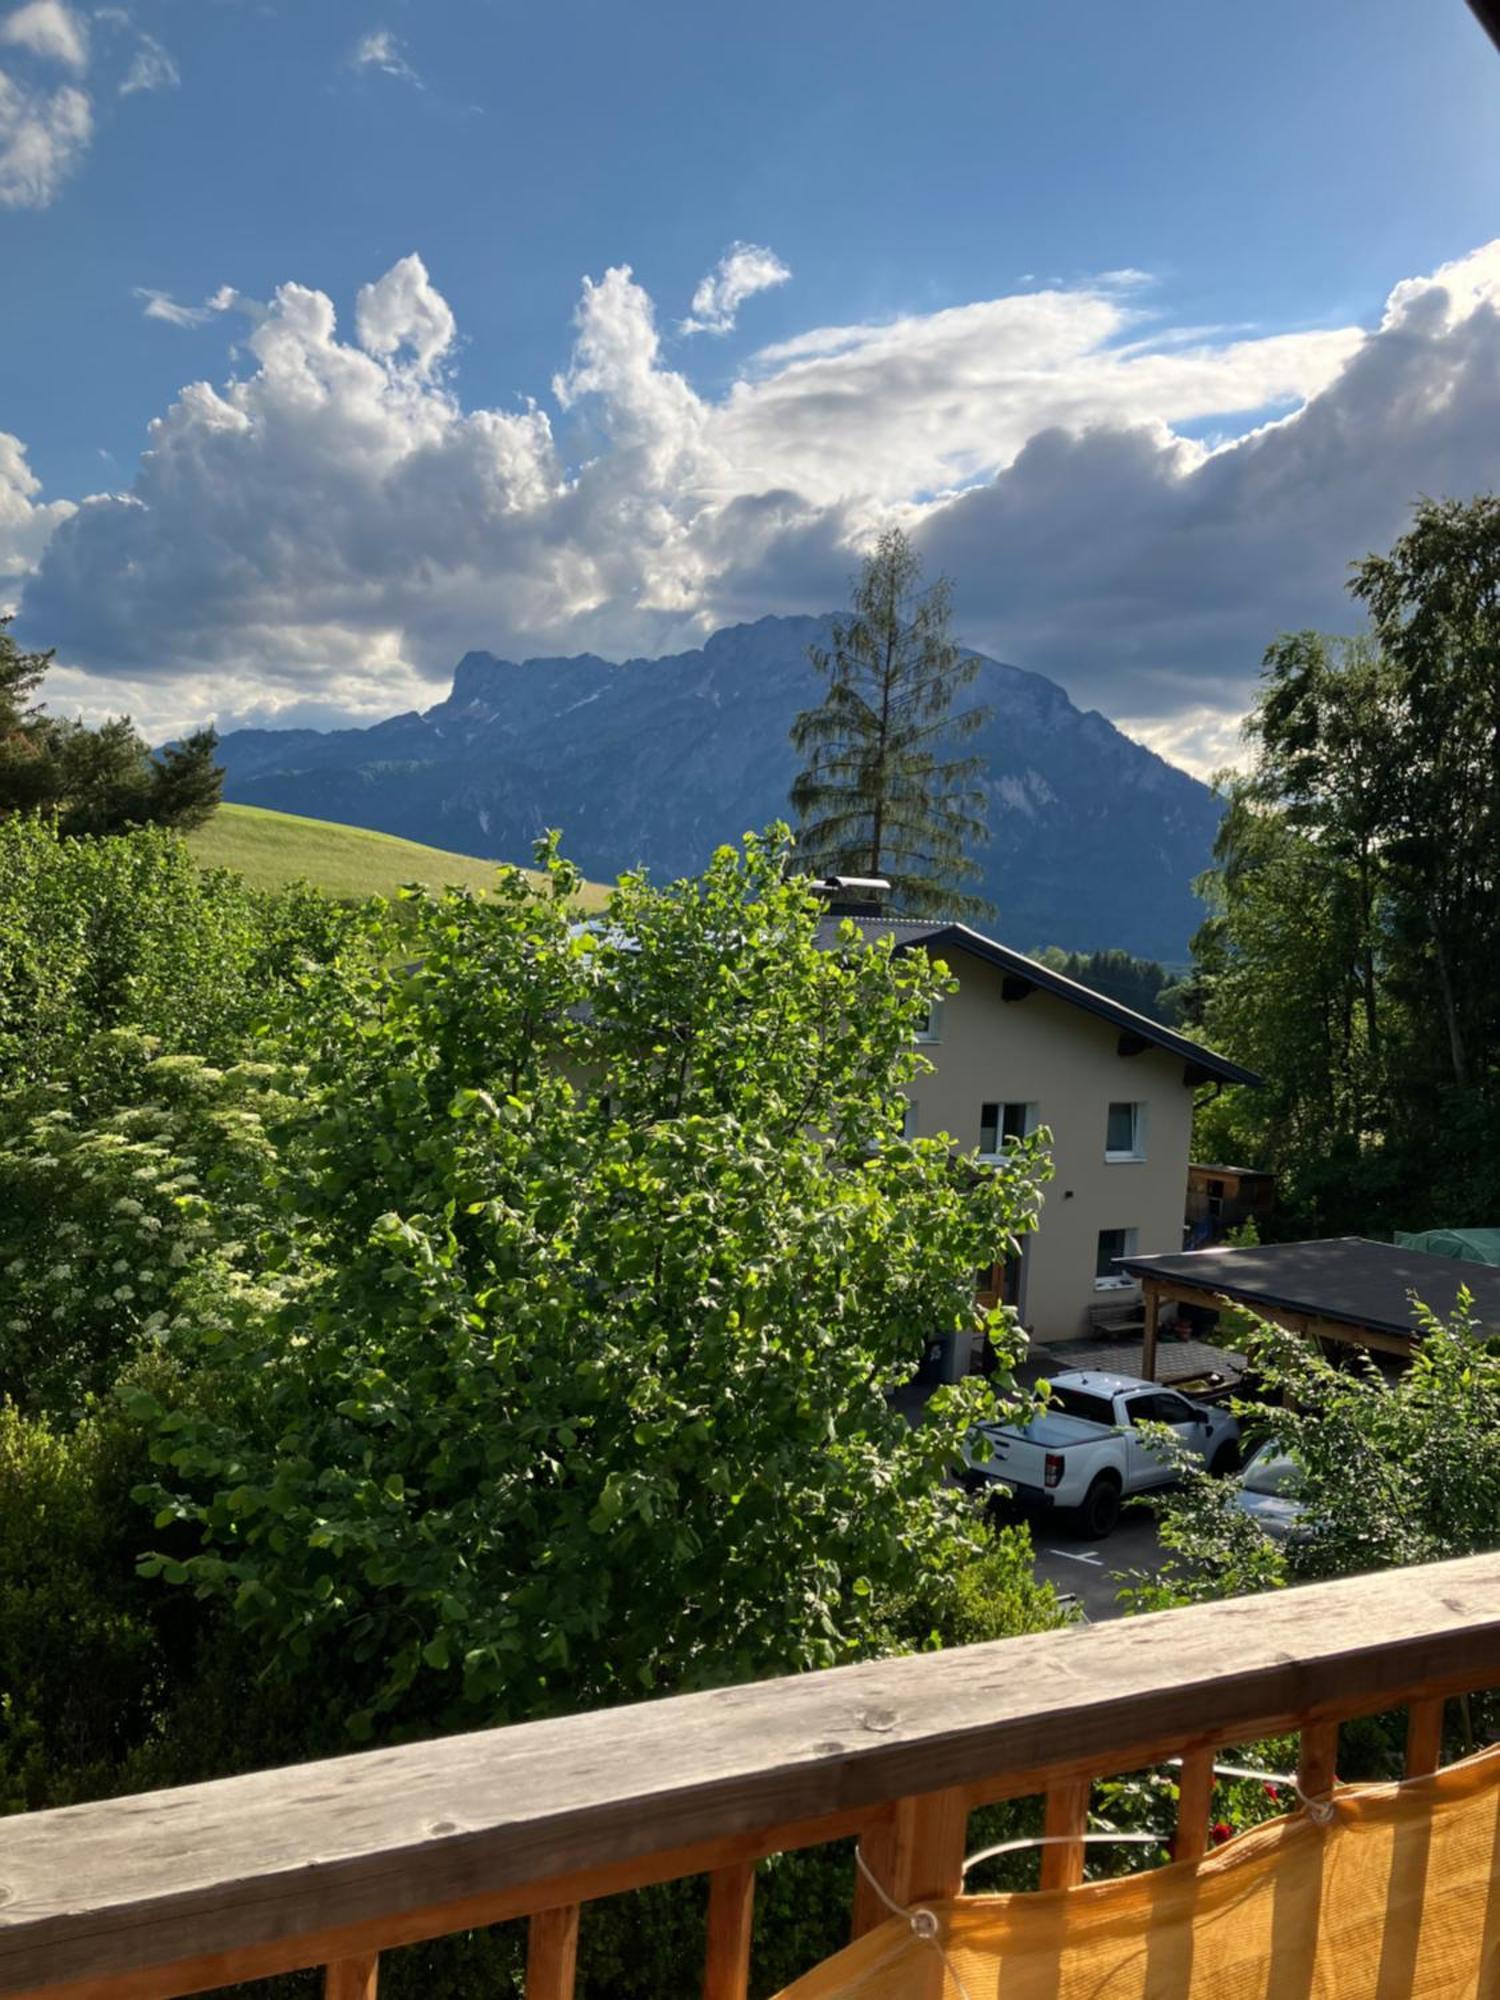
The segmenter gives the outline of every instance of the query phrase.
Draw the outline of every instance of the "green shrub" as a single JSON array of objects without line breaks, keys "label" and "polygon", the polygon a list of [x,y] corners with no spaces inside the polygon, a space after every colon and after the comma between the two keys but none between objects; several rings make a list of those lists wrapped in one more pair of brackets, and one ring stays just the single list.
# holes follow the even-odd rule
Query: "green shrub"
[{"label": "green shrub", "polygon": [[67,1080],[86,1093],[94,1081],[97,1034],[131,1026],[152,1038],[163,1053],[192,1052],[211,1062],[231,1062],[244,1053],[247,1040],[312,966],[333,962],[356,926],[356,918],[307,889],[261,893],[227,870],[200,871],[180,835],[150,827],[113,837],[63,839],[45,822],[17,815],[0,821],[0,1090]]},{"label": "green shrub", "polygon": [[0,1401],[0,1812],[63,1804],[111,1791],[131,1750],[153,1729],[164,1692],[164,1658],[146,1599],[152,1596],[135,1577],[130,1527],[137,1515],[127,1496],[145,1450],[140,1437],[93,1417],[67,1434]]}]

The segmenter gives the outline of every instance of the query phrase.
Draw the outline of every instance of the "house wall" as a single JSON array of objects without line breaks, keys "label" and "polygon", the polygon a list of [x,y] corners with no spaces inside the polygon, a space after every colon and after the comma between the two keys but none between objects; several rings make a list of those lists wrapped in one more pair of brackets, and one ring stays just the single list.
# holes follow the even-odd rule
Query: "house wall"
[{"label": "house wall", "polygon": [[[1183,1059],[1153,1048],[1129,1058],[1118,1055],[1119,1028],[1037,988],[1016,1003],[1003,1000],[1000,970],[956,952],[946,961],[961,986],[944,1000],[934,1040],[922,1046],[934,1069],[911,1085],[913,1135],[949,1134],[964,1152],[978,1149],[983,1102],[1025,1101],[1037,1105],[1037,1121],[1051,1130],[1055,1175],[1045,1188],[1040,1227],[1028,1242],[1020,1315],[1039,1340],[1072,1338],[1087,1333],[1089,1307],[1130,1297],[1129,1293],[1096,1289],[1095,1270],[1100,1230],[1133,1227],[1138,1255],[1178,1251],[1182,1247],[1193,1094],[1183,1080]],[[1106,1121],[1111,1100],[1145,1104],[1145,1159],[1128,1162],[1106,1160]]]}]

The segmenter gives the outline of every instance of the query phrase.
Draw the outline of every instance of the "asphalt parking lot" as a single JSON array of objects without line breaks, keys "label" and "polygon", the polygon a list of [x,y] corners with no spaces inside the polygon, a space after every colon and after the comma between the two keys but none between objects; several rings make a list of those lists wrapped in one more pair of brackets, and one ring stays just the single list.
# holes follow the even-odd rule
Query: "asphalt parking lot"
[{"label": "asphalt parking lot", "polygon": [[1162,1560],[1153,1513],[1127,1506],[1114,1532],[1102,1542],[1092,1542],[1041,1517],[1032,1519],[1031,1528],[1038,1577],[1078,1600],[1090,1622],[1101,1622],[1123,1615],[1115,1596],[1132,1570],[1155,1574]]}]

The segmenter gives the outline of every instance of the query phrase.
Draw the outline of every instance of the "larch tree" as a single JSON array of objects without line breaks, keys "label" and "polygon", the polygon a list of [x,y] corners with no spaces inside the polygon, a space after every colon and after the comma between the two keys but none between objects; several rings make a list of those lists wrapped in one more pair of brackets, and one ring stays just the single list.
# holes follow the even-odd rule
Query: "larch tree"
[{"label": "larch tree", "polygon": [[810,648],[811,659],[829,683],[822,703],[798,714],[790,736],[804,762],[791,791],[801,855],[818,872],[884,877],[891,883],[894,904],[909,915],[991,914],[992,906],[971,887],[981,874],[969,851],[987,838],[986,799],[979,782],[984,760],[949,753],[983,726],[992,711],[982,705],[953,713],[954,696],[975,679],[980,663],[950,636],[951,587],[945,578],[922,590],[922,561],[903,530],[890,528],[881,535],[854,588],[851,616],[835,621],[831,646]]}]

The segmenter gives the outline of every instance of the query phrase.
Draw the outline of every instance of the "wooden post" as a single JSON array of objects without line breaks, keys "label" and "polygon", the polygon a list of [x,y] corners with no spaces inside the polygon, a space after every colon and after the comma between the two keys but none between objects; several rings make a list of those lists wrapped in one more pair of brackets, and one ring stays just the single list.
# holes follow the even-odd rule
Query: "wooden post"
[{"label": "wooden post", "polygon": [[1297,1782],[1304,1800],[1318,1801],[1331,1796],[1336,1782],[1336,1768],[1338,1741],[1338,1724],[1334,1721],[1322,1721],[1306,1725],[1302,1730],[1297,1776]]},{"label": "wooden post", "polygon": [[1141,1372],[1144,1380],[1156,1381],[1158,1326],[1158,1318],[1161,1302],[1161,1293],[1156,1282],[1148,1278],[1142,1280],[1143,1306],[1143,1342]]},{"label": "wooden post", "polygon": [[1066,1837],[1066,1844],[1047,1845],[1041,1849],[1041,1888],[1045,1890],[1075,1886],[1082,1881],[1085,1851],[1081,1836],[1086,1830],[1092,1781],[1084,1778],[1059,1780],[1048,1787],[1045,1796],[1044,1834],[1051,1839]]},{"label": "wooden post", "polygon": [[[968,1806],[966,1790],[960,1788],[898,1800],[892,1817],[860,1839],[859,1856],[893,1902],[905,1910],[924,1901],[945,1900],[961,1893],[967,1834]],[[862,1870],[857,1870],[852,1934],[857,1938],[892,1914],[871,1887]]]},{"label": "wooden post", "polygon": [[1179,1778],[1179,1796],[1173,1848],[1173,1860],[1197,1859],[1205,1853],[1208,1842],[1208,1828],[1214,1785],[1214,1749],[1200,1747],[1184,1751]]},{"label": "wooden post", "polygon": [[890,1914],[867,1878],[866,1870],[887,1890],[894,1877],[896,1865],[897,1831],[896,1814],[891,1815],[861,1835],[857,1843],[859,1862],[856,1866],[852,1903],[851,1941],[855,1941],[882,1922]]},{"label": "wooden post", "polygon": [[907,1905],[955,1897],[961,1893],[967,1834],[968,1812],[967,1792],[963,1787],[902,1800],[898,1806],[898,1827],[904,1826],[896,1899]]},{"label": "wooden post", "polygon": [[1445,1703],[1442,1697],[1423,1697],[1410,1701],[1408,1712],[1405,1763],[1405,1776],[1418,1777],[1430,1775],[1438,1769],[1441,1758]]},{"label": "wooden post", "polygon": [[755,1875],[754,1862],[742,1862],[714,1871],[710,1876],[706,1955],[702,1992],[703,2000],[747,2000]]},{"label": "wooden post", "polygon": [[324,1975],[324,2000],[376,2000],[378,1977],[378,1954],[369,1954],[354,1958],[346,1958],[326,1965]]},{"label": "wooden post", "polygon": [[[898,1806],[898,1826],[903,1831],[898,1840],[898,1900],[907,1908],[957,1897],[962,1891],[968,1820],[967,1792],[960,1788],[902,1800]],[[946,1960],[935,1951],[913,1985],[910,2000],[943,2000],[947,1985]]]},{"label": "wooden post", "polygon": [[529,1921],[525,2000],[573,2000],[575,1982],[580,1906],[575,1903],[532,1915]]}]

